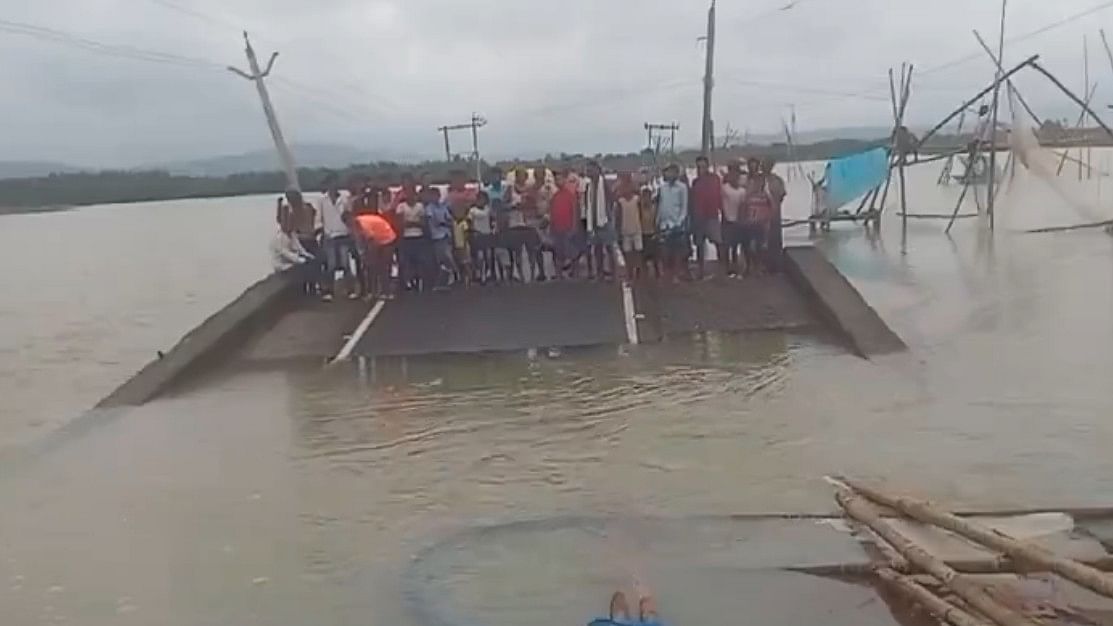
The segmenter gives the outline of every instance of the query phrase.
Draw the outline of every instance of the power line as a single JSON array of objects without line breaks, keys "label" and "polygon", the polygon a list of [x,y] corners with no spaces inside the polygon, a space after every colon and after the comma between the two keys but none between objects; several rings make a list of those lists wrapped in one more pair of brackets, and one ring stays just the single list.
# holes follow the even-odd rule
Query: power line
[{"label": "power line", "polygon": [[733,23],[737,26],[748,25],[776,15],[790,11],[795,8],[812,0],[792,0],[785,3],[753,16],[738,20]]},{"label": "power line", "polygon": [[[387,115],[400,111],[402,107],[390,96],[389,92],[382,90],[372,93],[368,91],[364,85],[343,77],[338,77],[333,81],[347,89],[358,92],[378,110],[380,114]],[[239,33],[242,29],[230,20],[192,8],[183,6],[171,0],[147,0],[153,3],[223,28],[229,28]],[[349,59],[339,60],[325,49],[318,47],[313,52],[329,57],[333,64],[343,67],[349,63]],[[313,89],[302,85],[296,85],[292,79],[286,78],[287,87]]]},{"label": "power line", "polygon": [[889,98],[885,97],[819,88],[767,81],[736,79],[730,78],[726,86],[759,87],[775,90],[823,95],[835,97],[848,97],[868,100],[889,102]]},{"label": "power line", "polygon": [[658,93],[696,85],[703,81],[695,79],[670,82],[668,83],[654,84],[609,91],[602,94],[598,94],[573,101],[531,109],[515,111],[510,115],[517,117],[545,116],[565,111],[578,109],[612,105],[624,98],[632,96]]},{"label": "power line", "polygon": [[139,48],[128,45],[109,44],[55,29],[24,23],[0,19],[0,31],[21,35],[44,41],[65,45],[94,53],[122,58],[160,63],[200,69],[224,69],[221,64],[204,59]]},{"label": "power line", "polygon": [[152,3],[194,18],[207,23],[236,31],[237,33],[243,30],[242,28],[231,21],[202,12],[192,8],[183,6],[169,0],[147,0]]}]

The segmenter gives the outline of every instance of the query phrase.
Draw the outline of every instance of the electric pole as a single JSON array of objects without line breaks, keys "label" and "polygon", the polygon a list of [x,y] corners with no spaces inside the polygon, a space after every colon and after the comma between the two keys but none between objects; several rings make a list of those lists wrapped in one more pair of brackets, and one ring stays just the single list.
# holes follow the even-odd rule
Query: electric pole
[{"label": "electric pole", "polygon": [[[670,152],[675,152],[675,140],[676,134],[679,129],[679,125],[674,122],[670,124],[661,124],[645,123],[644,127],[647,132],[647,148],[657,154],[661,153],[661,147],[665,142],[663,133],[668,132],[669,134],[668,144]],[[653,140],[656,135],[656,142]]]},{"label": "electric pole", "polygon": [[702,130],[701,151],[703,155],[709,157],[714,148],[713,143],[712,101],[714,66],[716,16],[716,0],[712,0],[708,13],[708,19],[706,39],[706,63],[704,81],[703,121]]},{"label": "electric pole", "polygon": [[271,72],[278,55],[277,51],[272,54],[264,71],[260,71],[258,60],[245,30],[244,34],[245,50],[249,66],[250,74],[230,65],[227,69],[240,76],[255,83],[273,140],[286,176],[288,186],[301,192],[296,165],[292,154],[286,142],[280,127],[264,80]]},{"label": "electric pole", "polygon": [[437,131],[443,133],[446,157],[446,160],[451,161],[453,157],[451,150],[450,138],[449,135],[450,131],[470,129],[472,137],[473,149],[470,156],[475,163],[476,169],[476,180],[482,183],[482,169],[478,145],[478,129],[484,126],[488,123],[486,119],[473,112],[470,122],[462,124],[446,125],[438,128]]}]

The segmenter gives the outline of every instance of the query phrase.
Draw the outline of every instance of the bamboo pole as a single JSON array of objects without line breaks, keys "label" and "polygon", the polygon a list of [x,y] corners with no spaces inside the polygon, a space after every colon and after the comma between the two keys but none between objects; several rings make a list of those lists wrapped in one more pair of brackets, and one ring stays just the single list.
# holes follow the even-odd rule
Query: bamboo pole
[{"label": "bamboo pole", "polygon": [[836,500],[849,516],[867,526],[889,543],[913,565],[936,578],[974,608],[1002,626],[1034,626],[1034,622],[1001,604],[990,596],[982,586],[956,571],[895,529],[878,514],[872,505],[856,494],[840,489],[836,491]]},{"label": "bamboo pole", "polygon": [[[1020,564],[1004,555],[980,559],[945,560],[946,565],[963,574],[1026,574],[1048,572],[1046,567],[1026,563]],[[806,566],[787,568],[791,571],[820,576],[864,576],[872,574],[876,569],[876,564],[866,563],[843,563]],[[1106,572],[1113,571],[1113,557],[1101,557],[1097,559],[1082,561],[1088,565]],[[889,564],[892,568],[901,573],[909,573],[909,571]]]},{"label": "bamboo pole", "polygon": [[[995,229],[995,205],[997,185],[996,178],[997,150],[997,132],[999,116],[1000,94],[1001,85],[1000,78],[1001,74],[1000,70],[995,70],[995,77],[998,81],[993,93],[991,109],[989,169],[988,176],[988,188],[987,211],[991,230]],[[1005,23],[1006,17],[1007,0],[1001,0],[1001,10],[998,53],[997,58],[1003,61],[1004,55]]]},{"label": "bamboo pole", "polygon": [[958,108],[946,117],[922,137],[920,141],[921,146],[926,145],[927,140],[944,127],[948,123],[962,112],[992,91],[1002,82],[1006,80],[1025,67],[1033,64],[1039,59],[1039,55],[1034,55],[1015,66],[1001,76],[990,85],[971,98],[966,101]]},{"label": "bamboo pole", "polygon": [[1035,61],[1032,61],[1028,64],[1034,69],[1045,76],[1072,100],[1083,108],[1106,133],[1113,137],[1113,130],[1093,111],[1091,107],[1076,95],[1057,78]]},{"label": "bamboo pole", "polygon": [[940,598],[918,583],[904,576],[889,568],[879,568],[876,573],[879,578],[892,589],[905,596],[923,607],[933,616],[939,620],[957,626],[990,626],[987,622],[980,619]]},{"label": "bamboo pole", "polygon": [[[907,234],[908,222],[907,215],[908,211],[907,203],[905,167],[907,155],[902,148],[899,158],[899,171],[902,220],[902,251],[907,253]],[[902,129],[910,93],[913,67],[910,63],[905,74],[902,70],[901,91],[901,100],[898,123]]]},{"label": "bamboo pole", "polygon": [[[1062,154],[1057,170],[1057,176],[1061,174],[1067,161],[1070,150],[1069,146]],[[1084,108],[1080,113],[1073,128],[1077,130],[1081,128],[1087,115],[1086,111]],[[1085,100],[1085,104],[1089,105],[1096,92],[1097,84],[1095,83],[1090,87]],[[1081,168],[1082,160],[1077,160]],[[1071,158],[1068,160],[1075,161],[1075,159]]]},{"label": "bamboo pole", "polygon": [[[1042,121],[1015,87],[1011,80],[1006,80],[1007,85],[1012,88],[1013,92],[1016,96],[1018,101],[1026,111],[1037,127],[1042,126]],[[1001,61],[989,47],[985,42],[979,32],[975,29],[973,33],[979,44],[991,59],[999,72],[1004,72]]]},{"label": "bamboo pole", "polygon": [[972,181],[971,170],[979,155],[980,149],[976,141],[974,149],[971,153],[970,160],[967,166],[967,171],[964,177],[964,181],[963,188],[957,201],[949,222],[945,230],[945,234],[949,234],[958,216],[962,205],[969,190]]},{"label": "bamboo pole", "polygon": [[1113,577],[1090,566],[1058,556],[1046,549],[1037,545],[1017,540],[1000,532],[933,507],[927,502],[900,496],[890,496],[858,481],[844,479],[845,483],[855,491],[877,503],[891,508],[925,523],[937,525],[1006,555],[1016,561],[1040,565],[1061,576],[1107,597],[1113,597]]}]

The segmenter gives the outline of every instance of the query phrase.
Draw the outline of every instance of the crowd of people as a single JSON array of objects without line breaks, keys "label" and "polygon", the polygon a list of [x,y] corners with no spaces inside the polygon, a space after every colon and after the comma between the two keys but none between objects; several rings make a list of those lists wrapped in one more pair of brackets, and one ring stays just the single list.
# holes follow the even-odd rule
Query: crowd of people
[{"label": "crowd of people", "polygon": [[499,168],[489,169],[480,185],[469,184],[464,171],[453,172],[447,187],[420,183],[411,175],[404,175],[399,186],[362,179],[350,180],[343,190],[337,176],[326,178],[321,196],[314,204],[293,188],[278,200],[276,216],[279,228],[271,247],[274,268],[280,271],[303,265],[305,291],[330,302],[337,294],[337,284],[345,284],[347,298],[393,298],[396,291],[445,290],[449,287],[567,279],[614,280],[621,275],[630,280],[657,279],[676,281],[708,278],[708,246],[716,248],[717,274],[731,278],[778,271],[781,251],[781,206],[787,191],[771,160],[730,163],[720,175],[700,156],[693,180],[675,163],[665,167],[658,178],[643,170],[607,176],[598,162],[589,161],[583,171],[518,168],[507,178]]}]

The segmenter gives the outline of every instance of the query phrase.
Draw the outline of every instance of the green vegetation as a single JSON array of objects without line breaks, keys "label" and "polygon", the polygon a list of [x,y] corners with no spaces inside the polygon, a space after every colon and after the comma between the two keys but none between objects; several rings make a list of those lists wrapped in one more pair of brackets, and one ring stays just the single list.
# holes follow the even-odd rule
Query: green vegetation
[{"label": "green vegetation", "polygon": [[[76,173],[56,174],[44,177],[0,180],[0,212],[22,212],[68,206],[279,193],[285,188],[284,175],[279,172],[261,172],[237,174],[225,177],[197,177],[173,175],[164,171],[105,171],[97,173]],[[352,165],[341,170],[310,168],[300,170],[301,185],[308,190],[319,189],[326,175],[335,171],[344,181],[367,178],[377,182],[397,183],[404,173],[410,173],[427,182],[442,183],[447,181],[451,171],[459,169],[474,174],[474,164],[457,160],[408,164],[385,162]],[[675,155],[654,155],[650,150],[639,153],[594,155],[572,154],[547,155],[544,161],[550,168],[581,167],[589,159],[599,160],[608,170],[628,170],[659,165],[672,160],[689,165],[694,164],[698,151],[685,151]],[[886,143],[887,138],[873,141],[835,140],[795,147],[794,154],[798,160],[820,160],[867,149]],[[716,160],[720,163],[749,156],[770,156],[785,162],[789,155],[788,147],[784,143],[761,146],[738,146],[716,151]],[[937,137],[928,148],[934,151],[961,144],[957,138]],[[496,164],[506,169],[539,164],[539,160],[514,160]]]}]

